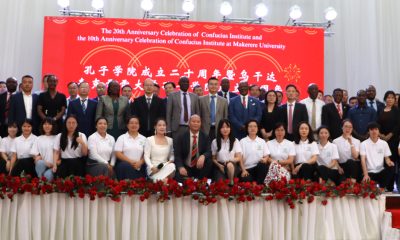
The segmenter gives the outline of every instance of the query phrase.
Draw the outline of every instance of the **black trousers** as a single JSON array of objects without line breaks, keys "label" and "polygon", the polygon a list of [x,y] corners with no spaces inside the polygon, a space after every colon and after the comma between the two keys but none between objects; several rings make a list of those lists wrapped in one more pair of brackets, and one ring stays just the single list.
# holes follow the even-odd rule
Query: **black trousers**
[{"label": "black trousers", "polygon": [[61,158],[61,163],[57,168],[56,176],[58,177],[65,178],[71,175],[77,176],[81,176],[83,177],[85,173],[85,168],[86,162],[85,158]]},{"label": "black trousers", "polygon": [[343,169],[345,177],[348,178],[352,178],[357,180],[357,182],[360,182],[362,180],[361,171],[362,173],[361,165],[361,161],[357,161],[350,159],[343,163],[339,163],[340,167]]},{"label": "black trousers", "polygon": [[179,182],[183,183],[186,178],[198,178],[196,179],[210,178],[211,172],[212,172],[213,164],[211,160],[210,159],[206,159],[204,163],[203,168],[199,169],[197,167],[193,167],[185,166],[183,167],[187,170],[188,176],[189,177],[183,176],[179,173],[179,169],[176,169],[175,176],[175,180]]},{"label": "black trousers", "polygon": [[[216,166],[213,167],[213,180],[216,181],[220,180],[221,179],[228,179],[228,172],[227,165],[225,165],[224,168],[225,173],[221,172],[219,168]],[[234,178],[238,176],[241,171],[240,167],[237,163],[233,163],[234,169]]]},{"label": "black trousers", "polygon": [[[371,180],[373,180],[377,182],[381,188],[383,188],[387,187],[395,172],[395,167],[385,167],[381,172],[375,173],[369,172],[368,174]],[[394,189],[390,189],[388,190],[392,190]]]},{"label": "black trousers", "polygon": [[344,179],[344,175],[340,175],[338,170],[329,168],[323,165],[321,165],[317,167],[318,176],[324,180],[324,181],[328,181],[328,179],[332,181],[337,185],[341,185],[340,184]]},{"label": "black trousers", "polygon": [[14,166],[11,171],[11,176],[20,176],[23,171],[25,175],[30,175],[33,177],[37,177],[36,171],[35,170],[35,166],[33,158],[20,158],[22,159],[17,159],[17,160],[14,165]]},{"label": "black trousers", "polygon": [[5,160],[1,159],[0,160],[0,174],[8,174],[7,169],[6,171],[6,166],[7,162]]},{"label": "black trousers", "polygon": [[269,164],[259,162],[256,166],[252,168],[246,169],[248,171],[249,175],[250,176],[244,177],[240,177],[240,181],[245,182],[251,182],[256,181],[258,185],[259,184],[263,184],[269,168]]},{"label": "black trousers", "polygon": [[[317,181],[316,170],[317,164],[313,164],[303,163],[298,173],[293,177],[307,180]],[[299,164],[294,165],[297,167]]]}]

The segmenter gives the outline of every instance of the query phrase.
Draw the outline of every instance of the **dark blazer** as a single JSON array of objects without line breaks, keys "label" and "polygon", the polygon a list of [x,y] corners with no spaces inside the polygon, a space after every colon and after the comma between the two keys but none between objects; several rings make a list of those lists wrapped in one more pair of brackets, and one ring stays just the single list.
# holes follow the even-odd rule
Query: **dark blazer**
[{"label": "dark blazer", "polygon": [[[179,137],[178,137],[174,143],[174,161],[178,172],[179,168],[185,166],[185,163],[191,151],[190,146],[190,130],[189,130],[185,132]],[[207,135],[200,131],[198,137],[198,150],[199,156],[204,154],[206,162],[207,161],[211,161],[211,145],[209,139]]]},{"label": "dark blazer", "polygon": [[[295,103],[293,114],[292,127],[293,133],[289,134],[286,128],[286,133],[287,139],[293,141],[294,134],[296,130],[296,128],[300,122],[304,121],[308,122],[308,116],[307,109],[305,105],[300,103]],[[285,125],[286,127],[288,124],[288,120],[287,103],[280,106],[280,111],[279,118]]]},{"label": "dark blazer", "polygon": [[7,91],[1,94],[0,95],[0,133],[1,137],[5,137],[8,135],[7,131],[7,127],[5,124],[5,113],[7,98]]},{"label": "dark blazer", "polygon": [[336,107],[336,103],[330,103],[323,106],[322,111],[321,120],[323,125],[327,126],[330,132],[330,137],[331,139],[335,139],[340,136],[342,135],[342,122],[346,117],[347,113],[350,108],[347,104],[342,104],[342,119],[340,116]]},{"label": "dark blazer", "polygon": [[383,111],[385,107],[385,104],[382,102],[378,100],[376,100],[377,108],[377,116],[379,116]]},{"label": "dark blazer", "polygon": [[229,119],[233,126],[233,132],[236,138],[240,139],[244,138],[247,134],[242,128],[246,123],[247,121],[251,120],[255,120],[260,123],[262,115],[262,111],[260,103],[258,99],[248,96],[248,104],[247,108],[243,108],[241,96],[236,97],[231,99],[228,109],[229,109]]},{"label": "dark blazer", "polygon": [[[8,122],[16,122],[20,128],[26,117],[26,113],[24,101],[22,91],[10,96],[10,107],[8,117]],[[32,113],[31,118],[33,126],[32,125],[34,134],[38,134],[38,130],[40,123],[40,118],[39,118],[37,110],[38,96],[37,94],[32,94]]]},{"label": "dark blazer", "polygon": [[148,107],[147,102],[145,95],[144,95],[135,99],[133,103],[131,103],[131,114],[139,117],[140,124],[139,133],[146,137],[150,137],[150,136],[154,135],[154,127],[155,121],[159,118],[165,118],[165,113],[166,111],[163,99],[162,99],[155,95],[153,95],[150,106],[150,110]]},{"label": "dark blazer", "polygon": [[[230,102],[230,100],[235,97],[239,95],[238,94],[233,92],[229,91],[229,99],[227,99],[228,101],[229,104]],[[222,97],[223,97],[223,92],[221,91],[220,90],[217,94]]]},{"label": "dark blazer", "polygon": [[70,115],[74,115],[77,117],[78,125],[78,130],[83,133],[88,137],[96,131],[95,128],[95,119],[96,115],[97,103],[96,101],[92,99],[88,99],[86,111],[85,114],[83,111],[80,98],[77,98],[69,103],[67,111],[67,116]]},{"label": "dark blazer", "polygon": [[[169,94],[167,104],[166,112],[167,130],[169,132],[174,132],[178,130],[180,123],[181,113],[185,110],[180,106],[182,106],[181,97],[181,91],[177,91]],[[188,93],[190,100],[191,104],[187,107],[190,107],[191,111],[191,115],[198,114],[199,114],[199,98],[196,94],[190,93]]]}]

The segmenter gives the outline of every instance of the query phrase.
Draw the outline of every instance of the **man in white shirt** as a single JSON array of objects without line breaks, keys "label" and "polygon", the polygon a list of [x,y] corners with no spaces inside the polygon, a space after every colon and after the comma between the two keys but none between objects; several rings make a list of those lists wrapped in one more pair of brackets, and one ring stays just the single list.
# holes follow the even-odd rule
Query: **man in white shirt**
[{"label": "man in white shirt", "polygon": [[361,143],[360,150],[362,168],[364,177],[363,176],[363,181],[368,181],[373,180],[379,183],[380,187],[384,188],[388,185],[388,181],[393,178],[392,177],[394,173],[394,163],[390,159],[391,154],[390,149],[387,143],[379,138],[379,130],[380,126],[375,122],[368,124],[369,138]]},{"label": "man in white shirt", "polygon": [[317,98],[318,94],[318,87],[315,83],[311,83],[308,87],[307,91],[309,95],[310,96],[304,99],[299,103],[301,103],[305,104],[307,109],[308,117],[309,124],[311,125],[313,131],[316,131],[321,125],[321,120],[322,108],[325,104],[325,103]]}]

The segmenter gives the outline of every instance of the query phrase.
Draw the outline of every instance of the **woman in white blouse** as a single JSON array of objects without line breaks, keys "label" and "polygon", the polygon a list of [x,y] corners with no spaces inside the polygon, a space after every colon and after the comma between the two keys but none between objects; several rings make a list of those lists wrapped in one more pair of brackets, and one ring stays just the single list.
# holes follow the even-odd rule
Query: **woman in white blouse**
[{"label": "woman in white blouse", "polygon": [[147,173],[150,179],[154,181],[160,180],[165,181],[169,178],[173,178],[175,171],[174,157],[173,146],[173,142],[171,138],[165,136],[166,132],[166,121],[163,119],[157,119],[155,126],[155,135],[147,138],[147,139],[144,151],[144,157],[147,167]]},{"label": "woman in white blouse", "polygon": [[226,119],[222,119],[218,124],[217,133],[217,137],[213,141],[211,146],[212,154],[212,159],[216,167],[214,173],[214,181],[217,181],[221,179],[229,179],[230,184],[234,184],[234,178],[239,174],[240,170],[238,164],[240,163],[242,150],[239,142],[234,136],[231,127],[230,121]]},{"label": "woman in white blouse", "polygon": [[317,170],[320,181],[324,180],[325,181],[331,180],[337,185],[341,184],[342,179],[343,171],[339,171],[339,166],[338,162],[339,156],[337,146],[329,141],[330,134],[328,128],[325,126],[320,126],[317,131],[319,141],[318,145],[319,153],[317,161],[318,166]]},{"label": "woman in white blouse", "polygon": [[63,178],[67,177],[71,175],[80,176],[84,176],[85,165],[85,161],[84,157],[86,157],[88,152],[87,141],[86,136],[82,133],[78,132],[77,127],[78,127],[77,118],[73,115],[71,115],[66,118],[62,132],[56,136],[53,148],[55,150],[54,157],[53,172],[56,173],[56,176]]},{"label": "woman in white blouse", "polygon": [[37,138],[36,136],[32,134],[32,123],[30,119],[26,119],[22,124],[21,128],[22,130],[22,135],[16,138],[12,145],[10,150],[13,154],[12,156],[10,169],[11,176],[20,176],[23,171],[25,175],[30,175],[36,177],[34,161],[30,152],[33,145]]},{"label": "woman in white blouse", "polygon": [[146,165],[144,159],[144,147],[146,143],[146,138],[138,132],[140,127],[139,122],[139,118],[136,116],[131,116],[128,120],[127,126],[128,132],[122,135],[118,138],[114,148],[115,154],[117,159],[115,167],[115,172],[118,180],[129,179],[146,178]]},{"label": "woman in white blouse", "polygon": [[88,139],[88,149],[89,153],[87,161],[86,171],[88,175],[94,176],[98,176],[102,175],[110,177],[114,176],[113,175],[113,167],[115,164],[115,159],[114,148],[115,142],[114,137],[107,133],[107,127],[108,123],[106,118],[100,117],[96,120],[95,124],[97,131],[91,135]]},{"label": "woman in white blouse", "polygon": [[296,130],[294,139],[296,158],[295,156],[294,166],[292,166],[292,174],[297,178],[307,179],[312,180],[316,180],[316,164],[317,158],[319,153],[317,144],[314,140],[313,133],[310,124],[307,122],[300,122]]},{"label": "woman in white blouse", "polygon": [[268,166],[269,150],[265,140],[257,136],[259,130],[259,126],[256,120],[251,120],[246,123],[246,127],[248,136],[240,140],[240,144],[242,149],[242,161],[240,161],[240,165],[242,170],[241,177],[241,181],[246,181],[250,182],[255,181],[259,184],[263,183],[268,170]]},{"label": "woman in white blouse", "polygon": [[42,135],[38,137],[34,143],[32,148],[30,152],[34,157],[35,163],[35,169],[38,177],[40,178],[43,176],[49,181],[53,180],[53,172],[52,170],[54,161],[53,160],[53,148],[56,130],[56,124],[52,118],[45,118],[42,122],[40,126],[40,131]]},{"label": "woman in white blouse", "polygon": [[1,140],[0,145],[1,163],[2,161],[1,168],[1,173],[9,174],[10,172],[10,166],[13,153],[10,150],[13,143],[16,138],[16,136],[18,132],[18,128],[17,123],[13,122],[8,124],[8,136],[2,139]]},{"label": "woman in white blouse", "polygon": [[341,173],[343,170],[345,178],[350,178],[354,182],[361,179],[361,162],[359,159],[360,145],[360,141],[352,136],[353,125],[349,119],[345,119],[342,124],[342,128],[343,132],[342,136],[341,136],[332,141],[338,147],[339,159],[338,158],[339,165],[338,169]]}]

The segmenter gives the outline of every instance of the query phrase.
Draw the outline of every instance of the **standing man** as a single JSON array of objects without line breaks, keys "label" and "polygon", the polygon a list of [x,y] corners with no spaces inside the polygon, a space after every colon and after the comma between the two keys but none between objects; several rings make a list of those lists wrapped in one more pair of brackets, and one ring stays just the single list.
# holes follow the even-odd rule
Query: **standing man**
[{"label": "standing man", "polygon": [[10,100],[12,95],[16,92],[18,85],[17,81],[15,77],[9,77],[6,81],[6,83],[7,91],[1,94],[0,95],[0,132],[2,137],[8,136],[7,135],[8,118],[10,107]]},{"label": "standing man", "polygon": [[8,117],[8,122],[16,122],[19,128],[21,127],[23,122],[27,119],[31,119],[33,126],[33,134],[38,135],[39,133],[38,128],[40,123],[39,121],[39,117],[37,113],[37,109],[38,95],[32,94],[33,82],[33,77],[29,75],[22,76],[21,87],[22,91],[15,94],[11,96],[10,101],[10,107]]},{"label": "standing man", "polygon": [[146,137],[150,137],[150,136],[154,135],[154,125],[157,119],[161,118],[165,118],[165,107],[161,98],[154,94],[153,89],[154,88],[153,79],[147,78],[144,82],[144,92],[145,94],[135,99],[135,100],[131,105],[131,114],[138,116],[140,124],[139,133]]},{"label": "standing man", "polygon": [[132,93],[132,87],[129,85],[125,85],[122,87],[121,94],[121,95],[127,97],[129,101],[129,103],[132,103],[133,102]]},{"label": "standing man", "polygon": [[304,104],[306,106],[307,110],[309,123],[312,128],[313,132],[315,132],[321,125],[321,120],[322,108],[325,104],[323,101],[317,98],[319,92],[318,87],[316,84],[313,83],[308,86],[308,90],[307,90],[309,97],[303,99],[300,103]]},{"label": "standing man", "polygon": [[348,110],[350,109],[348,105],[343,103],[342,101],[343,95],[343,90],[339,88],[333,90],[333,94],[334,102],[332,103],[326,104],[322,109],[322,125],[323,125],[327,126],[330,132],[331,139],[335,139],[342,135],[343,131],[342,130],[342,122],[344,118],[345,120]]},{"label": "standing man", "polygon": [[164,85],[165,94],[165,98],[163,100],[164,106],[166,110],[168,98],[169,94],[175,91],[176,86],[174,82],[170,81],[168,83],[167,81]]},{"label": "standing man", "polygon": [[96,89],[97,97],[92,100],[94,100],[98,102],[100,97],[104,95],[105,95],[106,89],[106,84],[102,82],[99,82],[96,87]]},{"label": "standing man", "polygon": [[218,92],[218,95],[224,97],[226,99],[227,99],[229,105],[231,99],[239,95],[237,94],[229,91],[230,89],[230,80],[227,78],[223,78],[221,81],[221,91]]},{"label": "standing man", "polygon": [[[78,87],[77,83],[73,82],[69,82],[67,85],[67,86],[69,97],[67,97],[66,101],[67,105],[67,109],[68,107],[70,102],[76,99],[77,99],[78,93]],[[65,120],[67,116],[67,111],[65,111],[65,113],[63,117],[63,120]]]},{"label": "standing man", "polygon": [[95,126],[95,118],[97,106],[97,101],[88,98],[89,93],[90,89],[89,83],[85,82],[80,82],[78,88],[79,94],[78,98],[70,102],[68,108],[67,115],[75,115],[77,119],[78,125],[78,131],[84,133],[88,137],[96,131]]},{"label": "standing man", "polygon": [[239,82],[239,91],[240,95],[236,97],[231,99],[229,106],[229,120],[231,121],[233,128],[233,132],[236,138],[240,139],[244,138],[247,134],[247,132],[245,128],[245,124],[250,120],[255,120],[260,123],[262,114],[261,104],[258,99],[248,96],[249,86],[247,81]]},{"label": "standing man", "polygon": [[208,81],[209,94],[205,96],[199,97],[199,102],[200,116],[202,120],[201,129],[205,134],[208,134],[211,141],[216,138],[216,127],[221,119],[224,119],[228,118],[228,103],[226,99],[220,96],[219,97],[217,93],[219,86],[219,82],[217,78],[211,77]]},{"label": "standing man", "polygon": [[170,93],[168,97],[166,114],[167,126],[167,131],[171,133],[174,140],[180,133],[185,132],[188,128],[189,119],[191,115],[198,114],[199,112],[198,96],[192,93],[189,93],[188,91],[190,83],[189,82],[189,78],[183,75],[179,80],[180,91],[176,92]]},{"label": "standing man", "polygon": [[354,107],[349,110],[347,118],[348,118],[352,121],[353,125],[353,133],[354,137],[362,141],[366,140],[368,137],[367,132],[368,134],[368,123],[373,122],[375,121],[376,117],[376,112],[373,108],[368,106],[366,101],[367,95],[365,90],[359,90],[357,93],[357,100],[358,104]]},{"label": "standing man", "polygon": [[293,142],[294,138],[294,132],[298,124],[303,121],[308,121],[308,115],[306,106],[304,104],[296,102],[297,94],[298,92],[296,86],[292,84],[286,85],[286,91],[287,103],[280,106],[279,115],[279,119],[283,121],[283,122],[287,127],[287,139]]},{"label": "standing man", "polygon": [[377,113],[377,115],[378,117],[385,107],[385,104],[376,99],[376,89],[373,85],[369,85],[367,89],[366,88],[367,100],[367,104],[368,106],[373,108]]},{"label": "standing man", "polygon": [[200,97],[204,95],[204,93],[203,89],[201,85],[197,85],[193,87],[193,93],[199,96]]},{"label": "standing man", "polygon": [[177,169],[175,177],[177,181],[182,182],[184,181],[184,178],[190,177],[200,179],[204,178],[208,178],[212,169],[213,164],[211,158],[211,148],[209,139],[206,134],[200,131],[201,125],[201,119],[199,115],[191,115],[189,123],[189,128],[178,137],[174,143],[174,154],[176,167]]},{"label": "standing man", "polygon": [[64,94],[57,91],[58,78],[54,75],[50,75],[47,80],[48,84],[48,91],[42,92],[39,96],[37,108],[38,114],[41,120],[43,120],[47,117],[51,117],[57,124],[57,133],[61,132],[63,125],[63,116],[66,110],[66,97]]}]

